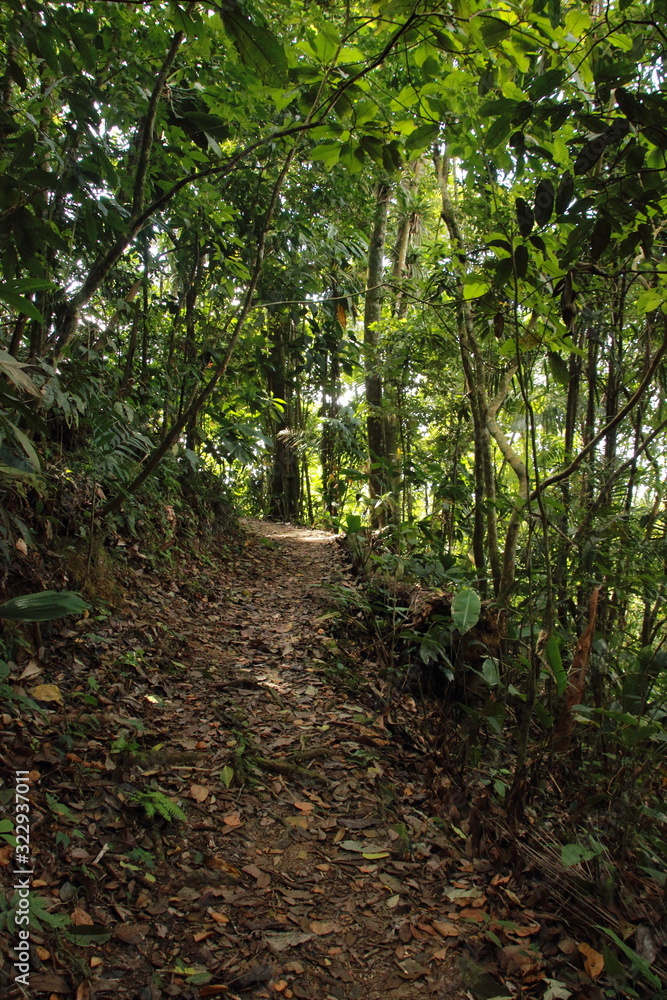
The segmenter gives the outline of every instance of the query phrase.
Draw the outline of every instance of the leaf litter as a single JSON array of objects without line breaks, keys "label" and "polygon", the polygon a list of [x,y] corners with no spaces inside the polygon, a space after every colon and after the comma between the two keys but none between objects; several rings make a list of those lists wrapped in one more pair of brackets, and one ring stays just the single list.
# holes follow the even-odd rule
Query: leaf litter
[{"label": "leaf litter", "polygon": [[[3,745],[3,765],[9,771],[29,760],[33,787],[35,890],[43,899],[46,918],[36,930],[31,989],[37,995],[159,1000],[163,997],[295,997],[307,1000],[406,1000],[419,997],[486,1000],[491,996],[595,998],[602,957],[583,941],[563,949],[563,923],[516,893],[522,888],[510,871],[471,856],[469,820],[435,815],[431,774],[410,697],[388,709],[371,671],[352,684],[341,669],[325,583],[353,586],[331,535],[283,524],[249,522],[237,551],[192,561],[168,577],[141,567],[123,609],[91,631],[85,619],[53,636],[43,667],[47,682],[31,692],[43,705],[42,714],[26,711]],[[4,938],[5,997],[20,996],[6,979],[11,942]],[[567,987],[555,973],[567,964],[579,985]],[[11,850],[1,850],[0,865],[9,870]],[[54,925],[60,915],[68,925],[56,935]],[[39,732],[39,749],[34,753],[29,742]]]}]

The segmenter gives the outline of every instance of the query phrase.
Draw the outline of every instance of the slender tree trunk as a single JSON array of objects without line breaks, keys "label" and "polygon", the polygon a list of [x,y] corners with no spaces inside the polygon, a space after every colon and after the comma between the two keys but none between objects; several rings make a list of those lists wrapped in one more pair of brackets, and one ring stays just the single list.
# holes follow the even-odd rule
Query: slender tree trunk
[{"label": "slender tree trunk", "polygon": [[517,369],[516,365],[503,373],[498,392],[487,408],[487,427],[498,446],[501,453],[518,478],[520,504],[514,506],[506,532],[501,575],[497,594],[499,603],[504,606],[508,604],[514,589],[517,545],[520,527],[523,517],[523,508],[528,495],[528,478],[525,463],[512,446],[497,421],[497,414],[505,400],[513,377]]},{"label": "slender tree trunk", "polygon": [[502,575],[495,508],[495,478],[489,430],[487,424],[487,409],[488,405],[483,361],[475,334],[472,304],[464,297],[462,279],[466,263],[465,246],[454,206],[449,195],[449,173],[447,161],[436,149],[435,160],[436,176],[439,184],[441,197],[441,216],[446,226],[453,246],[458,267],[457,283],[458,287],[457,316],[460,352],[469,395],[473,424],[475,459],[475,494],[472,548],[481,596],[486,596],[486,556],[487,546],[495,593],[499,590]]},{"label": "slender tree trunk", "polygon": [[384,472],[387,456],[382,409],[383,392],[380,349],[380,326],[383,296],[383,271],[389,202],[391,191],[390,184],[380,180],[375,187],[375,208],[372,233],[369,246],[364,319],[364,351],[366,404],[368,409],[367,426],[369,457],[369,489],[372,506],[371,523],[376,528],[384,526],[387,522],[387,513],[379,503],[379,498],[385,493],[386,479]]},{"label": "slender tree trunk", "polygon": [[298,518],[301,489],[299,459],[296,443],[296,433],[298,418],[296,402],[293,397],[292,374],[289,370],[290,366],[292,321],[288,313],[276,311],[269,317],[269,335],[271,343],[269,378],[269,391],[273,397],[284,401],[284,409],[278,414],[274,411],[272,418],[273,459],[270,483],[269,508],[270,515],[284,521],[290,521]]}]

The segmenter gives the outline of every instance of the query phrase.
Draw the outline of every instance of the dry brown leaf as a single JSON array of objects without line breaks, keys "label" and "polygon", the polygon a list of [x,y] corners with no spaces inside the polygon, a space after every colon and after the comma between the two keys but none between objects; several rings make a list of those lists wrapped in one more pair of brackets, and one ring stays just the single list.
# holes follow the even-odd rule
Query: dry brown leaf
[{"label": "dry brown leaf", "polygon": [[487,915],[484,910],[469,907],[461,910],[458,916],[474,921],[481,922],[486,919]]},{"label": "dry brown leaf", "polygon": [[294,806],[302,812],[305,813],[312,813],[314,809],[314,806],[312,802],[294,802]]},{"label": "dry brown leaf", "polygon": [[118,925],[114,928],[113,937],[127,944],[132,945],[140,944],[145,937],[148,931],[148,926],[143,924],[137,924],[127,923]]},{"label": "dry brown leaf", "polygon": [[70,991],[67,981],[63,976],[48,973],[42,974],[36,974],[32,973],[30,977],[30,987],[32,991],[68,995]]},{"label": "dry brown leaf", "polygon": [[286,817],[285,821],[290,827],[306,830],[309,828],[308,816],[299,815],[292,817]]},{"label": "dry brown leaf", "polygon": [[97,968],[104,964],[104,959],[98,956],[92,956],[89,964],[92,969]]},{"label": "dry brown leaf", "polygon": [[403,977],[410,980],[413,980],[425,975],[428,973],[428,969],[415,960],[410,958],[408,958],[403,961],[397,963]]},{"label": "dry brown leaf", "polygon": [[237,828],[243,825],[243,821],[242,820],[239,812],[235,811],[223,817],[223,823],[227,826],[231,828]]},{"label": "dry brown leaf", "polygon": [[502,948],[501,955],[501,961],[504,968],[509,974],[515,974],[518,970],[524,975],[535,972],[539,969],[541,963],[537,954],[530,951],[527,947],[519,945],[509,945]]},{"label": "dry brown leaf", "polygon": [[265,939],[269,947],[274,953],[278,954],[288,949],[299,945],[311,940],[313,935],[309,933],[294,931],[289,932],[265,933]]},{"label": "dry brown leaf", "polygon": [[510,931],[509,933],[520,938],[532,936],[540,931],[541,927],[539,923],[536,922],[529,925],[525,925],[517,926]]},{"label": "dry brown leaf", "polygon": [[221,924],[228,924],[230,921],[229,917],[222,913],[217,912],[212,910],[211,908],[207,908],[206,912],[216,923]]},{"label": "dry brown leaf", "polygon": [[450,922],[433,920],[432,923],[434,929],[444,938],[460,936],[461,930],[454,924]]},{"label": "dry brown leaf", "polygon": [[319,936],[324,936],[336,932],[340,929],[338,924],[334,922],[319,921],[315,920],[310,923],[310,930],[315,934]]},{"label": "dry brown leaf", "polygon": [[604,969],[604,960],[603,956],[589,945],[586,942],[577,944],[578,950],[584,959],[584,965],[586,973],[593,979],[597,979]]},{"label": "dry brown leaf", "polygon": [[19,676],[19,680],[24,680],[36,676],[42,672],[42,668],[38,660],[33,657],[26,665]]},{"label": "dry brown leaf", "polygon": [[77,906],[74,910],[71,917],[71,922],[76,926],[91,925],[95,924],[93,918],[82,908]]},{"label": "dry brown leaf", "polygon": [[29,690],[30,697],[38,701],[63,703],[63,695],[59,688],[53,684],[40,684]]},{"label": "dry brown leaf", "polygon": [[241,877],[241,872],[239,869],[222,859],[214,856],[210,856],[206,858],[206,864],[208,868],[218,870],[233,878],[237,879]]},{"label": "dry brown leaf", "polygon": [[201,803],[208,797],[210,790],[208,787],[196,784],[192,784],[190,787],[190,795],[196,802]]}]

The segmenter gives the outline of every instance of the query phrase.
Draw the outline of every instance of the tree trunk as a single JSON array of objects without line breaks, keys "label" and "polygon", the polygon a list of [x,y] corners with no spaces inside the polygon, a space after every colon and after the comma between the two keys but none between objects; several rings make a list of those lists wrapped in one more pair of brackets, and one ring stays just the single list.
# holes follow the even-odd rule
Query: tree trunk
[{"label": "tree trunk", "polygon": [[301,482],[298,451],[296,445],[296,409],[293,394],[292,376],[289,370],[292,321],[289,314],[278,311],[269,316],[269,334],[271,342],[270,367],[268,385],[271,396],[284,402],[284,409],[278,414],[274,408],[272,418],[273,457],[270,481],[269,514],[285,522],[298,519],[301,490]]},{"label": "tree trunk", "polygon": [[435,166],[441,197],[441,216],[447,228],[458,265],[457,283],[458,287],[457,318],[460,351],[468,390],[473,424],[475,459],[475,494],[472,548],[481,596],[486,596],[487,589],[486,551],[488,551],[495,593],[500,589],[501,569],[495,508],[495,478],[489,430],[487,426],[487,412],[488,404],[483,361],[475,334],[472,304],[464,297],[462,279],[466,264],[465,248],[455,209],[449,195],[449,172],[446,158],[436,151]]},{"label": "tree trunk", "polygon": [[379,180],[375,189],[375,208],[372,233],[369,246],[364,319],[364,351],[366,404],[368,409],[367,426],[369,457],[369,489],[372,506],[371,523],[375,529],[387,524],[387,511],[379,500],[385,492],[387,454],[382,406],[383,386],[382,382],[380,348],[380,325],[383,296],[383,266],[387,227],[388,211],[391,188],[388,183]]}]

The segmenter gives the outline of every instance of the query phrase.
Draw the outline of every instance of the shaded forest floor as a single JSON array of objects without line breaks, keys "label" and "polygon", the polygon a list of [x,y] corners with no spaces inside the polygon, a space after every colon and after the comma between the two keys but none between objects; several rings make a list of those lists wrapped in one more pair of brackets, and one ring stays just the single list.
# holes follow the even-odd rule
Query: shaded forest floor
[{"label": "shaded forest floor", "polygon": [[[233,551],[210,552],[166,575],[142,569],[139,552],[121,612],[52,631],[44,643],[44,658],[22,665],[20,687],[42,703],[47,716],[25,709],[18,721],[7,715],[0,749],[9,784],[15,768],[30,767],[35,895],[40,897],[29,995],[158,1000],[163,997],[274,997],[346,1000],[521,997],[598,997],[594,952],[570,939],[560,917],[539,911],[539,887],[500,857],[474,859],[469,848],[470,816],[433,808],[433,757],[418,736],[421,708],[407,695],[389,707],[367,658],[354,679],[342,664],[332,626],[330,585],[356,586],[331,535],[282,524],[248,522]],[[11,934],[3,935],[4,996],[23,995],[12,982]],[[566,963],[576,973],[574,990],[559,992],[549,979]],[[12,849],[0,848],[0,871],[11,872]],[[66,927],[52,926],[62,913],[72,920]]]}]

